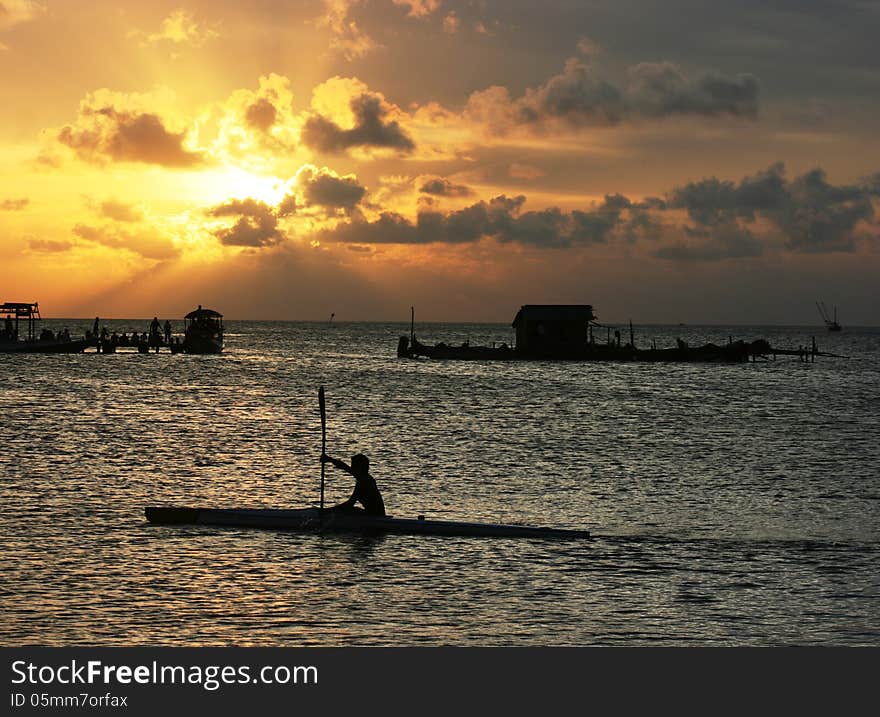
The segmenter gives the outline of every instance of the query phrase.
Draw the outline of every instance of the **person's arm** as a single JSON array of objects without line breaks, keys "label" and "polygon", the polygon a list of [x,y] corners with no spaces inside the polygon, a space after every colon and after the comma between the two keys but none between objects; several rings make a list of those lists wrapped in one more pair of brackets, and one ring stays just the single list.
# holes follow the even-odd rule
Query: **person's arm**
[{"label": "person's arm", "polygon": [[[320,459],[322,463],[330,463],[336,467],[352,475],[354,475],[350,466],[341,460],[337,459],[325,454],[323,454]],[[348,508],[352,507],[358,502],[358,496],[357,483],[350,497],[341,503],[333,507],[333,509]]]},{"label": "person's arm", "polygon": [[343,461],[339,459],[334,458],[328,455],[324,454],[321,458],[321,462],[325,463],[329,462],[335,467],[348,473],[351,475],[354,475],[352,470],[350,466]]}]

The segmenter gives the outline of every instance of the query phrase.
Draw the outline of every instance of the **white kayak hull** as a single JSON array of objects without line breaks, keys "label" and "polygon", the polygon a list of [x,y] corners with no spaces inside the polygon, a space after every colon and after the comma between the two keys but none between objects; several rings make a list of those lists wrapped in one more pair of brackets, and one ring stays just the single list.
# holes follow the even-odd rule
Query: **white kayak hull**
[{"label": "white kayak hull", "polygon": [[157,524],[191,524],[259,528],[324,533],[403,534],[490,537],[525,537],[541,539],[583,539],[591,537],[589,531],[517,525],[494,524],[386,517],[346,513],[313,508],[293,510],[253,509],[217,509],[174,507],[146,507],[145,511],[148,521]]}]

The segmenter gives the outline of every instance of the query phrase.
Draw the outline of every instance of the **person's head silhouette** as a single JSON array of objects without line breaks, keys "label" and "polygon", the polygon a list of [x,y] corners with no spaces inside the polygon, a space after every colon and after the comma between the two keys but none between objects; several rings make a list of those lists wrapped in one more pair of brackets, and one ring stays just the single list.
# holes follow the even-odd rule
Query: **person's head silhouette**
[{"label": "person's head silhouette", "polygon": [[369,458],[361,453],[352,456],[351,463],[352,472],[356,474],[369,474]]}]

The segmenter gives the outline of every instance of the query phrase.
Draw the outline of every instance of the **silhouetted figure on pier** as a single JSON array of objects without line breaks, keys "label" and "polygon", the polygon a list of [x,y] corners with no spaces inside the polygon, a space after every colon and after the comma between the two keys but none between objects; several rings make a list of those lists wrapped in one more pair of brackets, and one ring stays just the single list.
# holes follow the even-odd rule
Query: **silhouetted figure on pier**
[{"label": "silhouetted figure on pier", "polygon": [[350,466],[343,461],[324,454],[320,457],[322,463],[329,463],[353,476],[356,482],[353,492],[349,499],[331,508],[330,510],[345,512],[361,512],[360,508],[356,507],[356,503],[360,502],[367,514],[381,516],[385,515],[385,506],[375,480],[369,473],[369,460],[364,454],[357,454],[352,457]]},{"label": "silhouetted figure on pier", "polygon": [[164,326],[164,337],[165,343],[170,345],[172,332],[172,327],[169,320],[166,320]]},{"label": "silhouetted figure on pier", "polygon": [[153,348],[158,352],[161,341],[160,335],[161,327],[158,317],[155,317],[150,324],[149,329],[149,346]]}]

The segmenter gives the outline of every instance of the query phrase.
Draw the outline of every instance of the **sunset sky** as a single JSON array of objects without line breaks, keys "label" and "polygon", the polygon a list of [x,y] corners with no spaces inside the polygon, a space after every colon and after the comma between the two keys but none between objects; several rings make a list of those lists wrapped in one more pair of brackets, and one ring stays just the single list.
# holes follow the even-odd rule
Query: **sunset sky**
[{"label": "sunset sky", "polygon": [[39,301],[44,316],[180,317],[200,302],[236,319],[408,320],[411,304],[422,321],[509,321],[524,303],[591,303],[606,321],[818,324],[817,299],[838,307],[843,324],[880,325],[880,2],[802,0],[725,2],[610,0],[543,2],[512,0],[148,0],[0,0],[0,301]]}]

